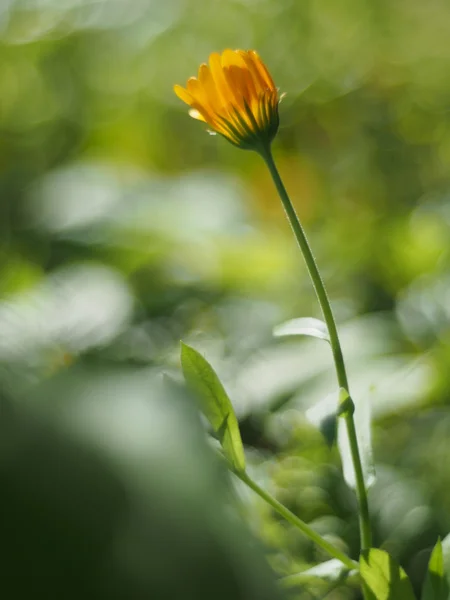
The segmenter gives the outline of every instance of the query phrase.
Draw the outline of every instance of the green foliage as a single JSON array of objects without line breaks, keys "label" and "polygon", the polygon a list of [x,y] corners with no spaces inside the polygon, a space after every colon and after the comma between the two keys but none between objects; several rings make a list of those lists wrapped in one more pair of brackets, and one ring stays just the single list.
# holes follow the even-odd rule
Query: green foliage
[{"label": "green foliage", "polygon": [[198,397],[201,410],[208,420],[219,439],[226,457],[234,469],[241,471],[245,471],[245,457],[237,419],[231,402],[224,388],[217,375],[211,366],[201,354],[193,348],[181,342],[181,364],[186,381]]},{"label": "green foliage", "polygon": [[[87,369],[81,374],[84,384],[77,390],[62,377],[33,397],[33,402],[16,404],[2,391],[0,395],[0,508],[4,517],[2,524],[2,597],[20,600],[27,598],[109,600],[164,598],[170,600],[189,598],[200,600],[275,600],[280,597],[275,575],[264,557],[263,549],[236,512],[232,513],[233,493],[225,470],[217,461],[203,436],[196,411],[183,390],[169,392],[156,375],[147,379],[145,387],[133,387],[117,373],[113,375]],[[79,420],[83,404],[88,398],[91,413],[89,426]],[[57,417],[45,408],[57,404],[60,409]]]},{"label": "green foliage", "polygon": [[422,593],[421,600],[448,600],[450,592],[450,589],[448,583],[448,577],[445,571],[444,565],[443,546],[441,540],[439,539],[434,548],[429,561],[427,573]]},{"label": "green foliage", "polygon": [[360,560],[360,574],[362,579],[367,600],[415,600],[415,598],[411,584],[405,572],[387,552],[379,549],[372,548],[362,553]]}]

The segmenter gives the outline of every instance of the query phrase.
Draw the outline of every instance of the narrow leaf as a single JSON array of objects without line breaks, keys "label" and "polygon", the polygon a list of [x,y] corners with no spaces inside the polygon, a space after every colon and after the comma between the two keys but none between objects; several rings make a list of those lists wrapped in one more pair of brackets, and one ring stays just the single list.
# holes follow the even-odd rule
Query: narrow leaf
[{"label": "narrow leaf", "polygon": [[273,333],[275,337],[279,337],[303,335],[314,337],[325,340],[329,342],[329,336],[326,324],[321,320],[314,318],[296,318],[288,321],[274,328]]},{"label": "narrow leaf", "polygon": [[336,559],[332,559],[328,561],[317,565],[304,571],[282,578],[281,582],[284,587],[291,587],[311,582],[318,579],[333,583],[345,579],[349,572],[348,568],[340,561]]},{"label": "narrow leaf", "polygon": [[444,571],[444,564],[443,547],[440,539],[438,539],[430,558],[428,566],[428,569],[422,593],[422,600],[448,600],[450,592],[450,589]]},{"label": "narrow leaf", "polygon": [[193,348],[181,342],[181,362],[184,376],[188,385],[198,397],[201,410],[211,425],[222,446],[225,455],[234,468],[240,471],[245,470],[245,456],[237,419],[231,402],[223,386],[214,370],[202,355]]},{"label": "narrow leaf", "polygon": [[362,553],[360,560],[360,574],[363,581],[364,589],[367,600],[415,600],[411,583],[405,572],[394,560],[389,554],[382,550],[373,548]]}]

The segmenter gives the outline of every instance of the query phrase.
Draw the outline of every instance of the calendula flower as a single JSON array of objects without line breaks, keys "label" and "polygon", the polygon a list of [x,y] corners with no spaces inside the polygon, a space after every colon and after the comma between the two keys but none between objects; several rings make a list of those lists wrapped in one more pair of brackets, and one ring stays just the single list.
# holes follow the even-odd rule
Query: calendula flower
[{"label": "calendula flower", "polygon": [[227,49],[222,54],[214,53],[210,55],[209,64],[202,64],[199,69],[198,78],[192,77],[187,81],[186,89],[179,85],[174,85],[174,90],[178,97],[191,107],[189,114],[194,118],[205,122],[216,132],[222,135],[239,148],[259,150],[263,146],[267,147],[277,133],[279,124],[278,105],[280,100],[277,89],[266,67],[256,52],[252,50],[248,51]]}]

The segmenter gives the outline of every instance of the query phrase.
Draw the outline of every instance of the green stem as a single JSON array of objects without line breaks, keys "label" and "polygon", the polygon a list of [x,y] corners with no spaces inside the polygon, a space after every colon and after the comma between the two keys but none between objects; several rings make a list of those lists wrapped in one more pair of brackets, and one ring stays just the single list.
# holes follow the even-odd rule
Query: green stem
[{"label": "green stem", "polygon": [[366,487],[365,488],[364,476],[359,451],[353,411],[351,413],[344,415],[350,447],[353,466],[355,473],[356,489],[359,506],[359,518],[361,545],[361,550],[368,550],[372,545],[372,537],[369,508]]},{"label": "green stem", "polygon": [[[328,330],[339,387],[349,392],[349,388],[343,355],[339,339],[335,320],[325,287],[303,228],[288,195],[274,161],[270,146],[266,146],[259,151],[269,170],[281,200],[291,226],[306,263]],[[356,484],[356,491],[359,507],[361,546],[362,551],[371,547],[371,529],[367,496],[353,415],[353,411],[347,411],[344,416],[348,435]]]},{"label": "green stem", "polygon": [[313,529],[262,488],[254,481],[252,480],[246,472],[238,471],[234,471],[235,475],[238,477],[263,499],[276,511],[289,522],[304,533],[308,537],[330,555],[340,561],[351,570],[359,569],[359,565],[325,539]]}]

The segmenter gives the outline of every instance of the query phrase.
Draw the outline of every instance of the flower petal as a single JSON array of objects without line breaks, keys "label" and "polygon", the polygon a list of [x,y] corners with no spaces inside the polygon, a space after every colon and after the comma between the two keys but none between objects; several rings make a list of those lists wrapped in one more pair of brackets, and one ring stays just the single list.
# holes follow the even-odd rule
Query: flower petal
[{"label": "flower petal", "polygon": [[226,79],[223,72],[220,55],[216,53],[211,53],[209,61],[211,74],[213,78],[216,88],[218,95],[223,106],[226,107],[230,104],[230,102],[233,97],[230,90]]},{"label": "flower petal", "polygon": [[266,89],[267,85],[266,81],[263,76],[260,72],[255,63],[252,56],[246,51],[240,51],[241,56],[245,62],[247,67],[254,86],[255,87],[256,95],[258,95]]},{"label": "flower petal", "polygon": [[214,112],[219,113],[224,111],[224,107],[220,98],[218,92],[216,85],[211,73],[210,69],[207,64],[203,63],[199,69],[198,79],[203,89],[203,93],[208,99],[210,105]]},{"label": "flower petal", "polygon": [[252,59],[258,71],[266,83],[267,88],[272,90],[276,89],[273,80],[264,64],[256,51],[252,50],[253,51],[249,51],[249,55]]},{"label": "flower petal", "polygon": [[177,84],[175,85],[174,86],[174,91],[179,98],[184,102],[189,105],[191,105],[193,101],[193,99],[191,95],[186,89],[181,86]]}]

